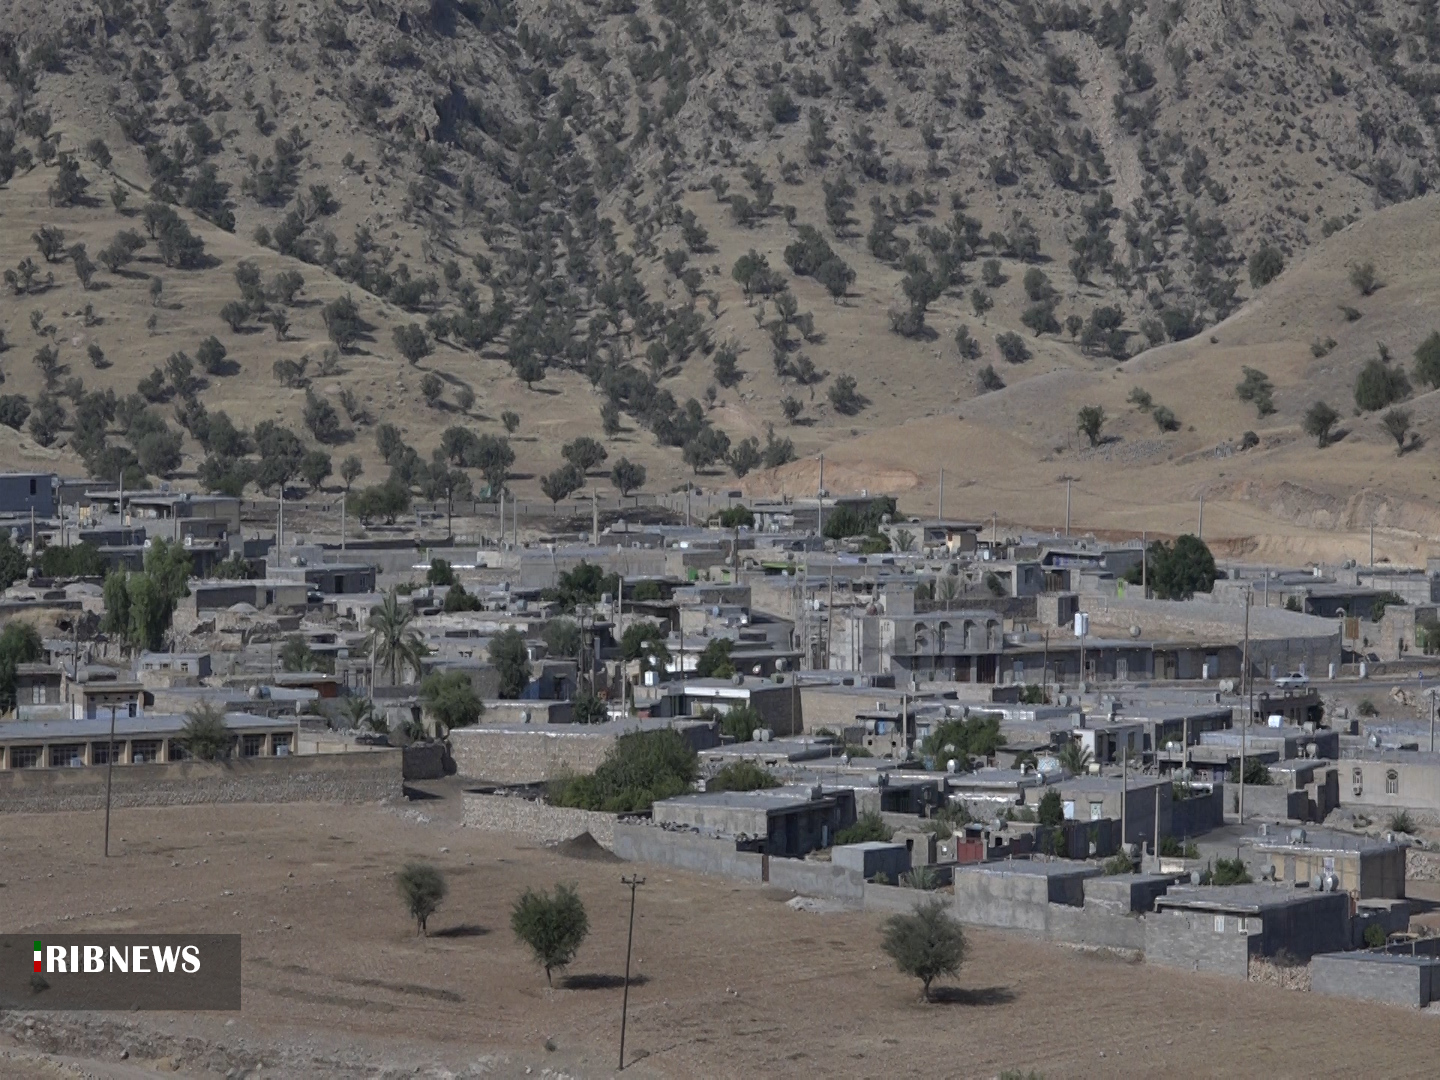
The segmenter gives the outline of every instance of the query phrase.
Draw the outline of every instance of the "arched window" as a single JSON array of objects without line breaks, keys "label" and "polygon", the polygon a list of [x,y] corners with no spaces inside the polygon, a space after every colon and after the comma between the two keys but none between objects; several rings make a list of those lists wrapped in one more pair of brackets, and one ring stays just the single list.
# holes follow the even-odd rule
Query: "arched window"
[{"label": "arched window", "polygon": [[1386,771],[1386,795],[1398,795],[1400,784],[1398,770],[1391,769]]},{"label": "arched window", "polygon": [[1363,790],[1363,770],[1359,767],[1354,767],[1352,771],[1352,781],[1353,793],[1357,795],[1361,794]]}]

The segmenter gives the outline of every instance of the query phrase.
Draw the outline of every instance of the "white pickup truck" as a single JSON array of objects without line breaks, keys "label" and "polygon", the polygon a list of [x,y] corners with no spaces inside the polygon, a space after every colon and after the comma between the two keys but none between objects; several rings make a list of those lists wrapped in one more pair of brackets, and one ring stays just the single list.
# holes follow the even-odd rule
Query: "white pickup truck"
[{"label": "white pickup truck", "polygon": [[1307,676],[1299,672],[1292,672],[1276,679],[1275,683],[1278,688],[1302,688],[1308,686],[1309,680]]}]

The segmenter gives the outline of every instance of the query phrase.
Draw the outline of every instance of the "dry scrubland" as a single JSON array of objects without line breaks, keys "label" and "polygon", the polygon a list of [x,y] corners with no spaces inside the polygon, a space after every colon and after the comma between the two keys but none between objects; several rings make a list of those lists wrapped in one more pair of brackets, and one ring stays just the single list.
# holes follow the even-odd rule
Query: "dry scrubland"
[{"label": "dry scrubland", "polygon": [[[830,489],[894,491],[912,513],[933,510],[943,465],[949,513],[1051,526],[1063,522],[1063,476],[1077,477],[1072,516],[1084,528],[1183,530],[1206,495],[1206,534],[1239,550],[1297,557],[1357,555],[1357,534],[1378,522],[1382,554],[1412,558],[1433,526],[1431,447],[1397,458],[1375,416],[1351,417],[1355,374],[1383,341],[1401,365],[1432,328],[1434,201],[1412,197],[1435,184],[1432,67],[1440,42],[1433,6],[1384,1],[1326,14],[1290,0],[1130,4],[640,2],[250,0],[240,4],[15,0],[0,41],[0,105],[14,176],[0,187],[0,266],[31,257],[57,284],[2,303],[4,391],[37,402],[44,385],[31,354],[52,344],[65,368],[54,388],[71,416],[50,446],[0,426],[0,464],[79,470],[74,402],[86,391],[127,395],[170,356],[217,334],[231,367],[152,407],[180,437],[180,456],[150,477],[191,481],[206,456],[195,407],[176,413],[187,395],[246,429],[266,419],[306,432],[304,380],[351,434],[327,445],[335,463],[357,453],[368,485],[386,477],[374,429],[391,422],[424,463],[451,424],[501,437],[503,413],[519,414],[511,486],[533,497],[566,440],[585,433],[647,467],[652,490],[696,479],[679,445],[711,428],[731,441],[790,439],[796,463],[745,477],[749,491],[811,492],[823,450]],[[202,266],[164,267],[153,240],[134,262],[83,292],[67,259],[45,262],[29,238],[47,223],[95,256],[153,197],[171,200],[207,248]],[[278,338],[255,310],[238,333],[221,321],[241,261],[306,280]],[[784,258],[801,225],[813,227],[854,276],[840,301]],[[730,271],[753,248],[796,301],[779,358],[771,337],[781,307],[748,298]],[[324,304],[348,293],[369,328],[337,362],[325,364]],[[1242,365],[1262,368],[1275,384],[1277,413],[1261,418],[1232,394]],[[1344,440],[1322,451],[1299,431],[1304,411],[1321,396],[1340,411]],[[87,204],[53,205],[54,153],[74,155],[90,185]],[[1081,405],[1105,407],[1107,443],[1091,450],[1073,428]],[[399,355],[394,328],[426,326],[432,351],[412,365]],[[1136,384],[1177,415],[1172,433],[1126,403]],[[727,387],[708,350],[733,344],[743,378]],[[841,413],[829,395],[840,376],[854,377],[863,408]],[[1422,442],[1435,434],[1432,393],[1407,405]],[[1359,298],[1348,270],[1371,261],[1384,288]],[[1268,285],[1246,263],[1271,248],[1287,270]],[[532,390],[511,369],[527,357],[547,366]],[[273,365],[309,358],[305,376],[282,386]],[[1007,363],[998,340],[1018,333],[1030,358]],[[601,426],[607,386],[623,412],[607,436]],[[1119,335],[1091,332],[1106,307],[1123,319]],[[737,483],[718,463],[697,478],[706,488]],[[1249,429],[1260,446],[1223,456]],[[124,417],[110,421],[109,442],[125,445]],[[403,478],[421,493],[424,478],[412,459]],[[109,202],[115,187],[129,192],[125,215]],[[291,134],[289,170],[271,168]],[[983,393],[987,365],[1007,386]]]},{"label": "dry scrubland", "polygon": [[[170,1056],[187,1073],[202,1075],[206,1058],[227,1068],[262,1061],[282,1075],[360,1075],[366,1067],[463,1068],[484,1060],[501,1076],[549,1066],[586,1077],[613,1070],[628,901],[617,864],[565,858],[512,837],[457,827],[446,801],[401,810],[297,805],[122,811],[114,822],[123,856],[102,863],[94,815],[13,816],[6,819],[6,865],[0,875],[9,930],[238,931],[244,935],[244,1012],[233,1027],[220,1016],[119,1017],[160,1037],[149,1043],[132,1033],[97,1050],[93,1024],[63,1052],[112,1063],[124,1044],[135,1058]],[[915,983],[896,974],[878,947],[879,915],[799,913],[765,890],[639,866],[648,879],[640,894],[628,1047],[640,1076],[993,1075],[1009,1067],[1034,1068],[1049,1078],[1106,1075],[1432,1075],[1435,1017],[1159,970],[976,930],[970,958],[945,1004],[921,1005]],[[508,929],[509,905],[524,887],[575,882],[588,908],[592,932],[570,973],[581,987],[550,989]],[[392,870],[416,855],[443,867],[453,887],[425,939],[416,938],[393,889]],[[207,1044],[177,1049],[187,1035]],[[18,1051],[0,1034],[0,1054]]]}]

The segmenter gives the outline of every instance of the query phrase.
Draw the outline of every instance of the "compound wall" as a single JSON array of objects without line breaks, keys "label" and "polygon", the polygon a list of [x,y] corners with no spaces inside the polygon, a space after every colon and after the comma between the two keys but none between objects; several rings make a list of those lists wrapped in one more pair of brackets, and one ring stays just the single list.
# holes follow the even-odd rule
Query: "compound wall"
[{"label": "compound wall", "polygon": [[[399,749],[385,748],[363,752],[236,759],[219,762],[192,761],[115,766],[112,779],[112,805],[118,807],[157,806],[212,803],[363,802],[402,798],[402,755]],[[64,769],[33,769],[0,771],[0,812],[43,812],[102,809],[105,804],[107,768],[94,766]]]}]

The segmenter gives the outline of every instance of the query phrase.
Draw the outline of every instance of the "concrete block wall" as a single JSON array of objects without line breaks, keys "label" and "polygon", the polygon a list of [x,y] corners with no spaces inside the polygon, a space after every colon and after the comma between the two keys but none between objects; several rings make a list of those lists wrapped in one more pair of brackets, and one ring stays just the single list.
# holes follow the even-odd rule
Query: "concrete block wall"
[{"label": "concrete block wall", "polygon": [[1246,920],[1231,916],[1218,916],[1174,910],[1165,910],[1148,915],[1144,922],[1144,949],[1146,962],[1187,971],[1214,973],[1244,980],[1248,978],[1251,937],[1241,931],[1246,928]]},{"label": "concrete block wall", "polygon": [[[1245,785],[1245,811],[1247,820],[1304,821],[1308,819],[1309,799],[1304,789],[1296,791],[1277,785],[1256,786]],[[1225,795],[1225,810],[1232,813],[1236,811],[1239,788],[1238,784],[1229,785]]]},{"label": "concrete block wall", "polygon": [[519,834],[540,843],[552,843],[570,839],[588,831],[597,842],[608,848],[613,847],[617,815],[548,805],[539,801],[513,796],[466,793],[463,797],[463,821],[467,827]]},{"label": "concrete block wall", "polygon": [[1427,957],[1382,956],[1371,953],[1318,955],[1310,962],[1311,988],[1315,993],[1422,1009],[1435,999],[1440,986],[1440,960]]},{"label": "concrete block wall", "polygon": [[1048,933],[1049,882],[1041,875],[1003,874],[961,868],[955,873],[954,890],[954,908],[956,917],[966,923],[1044,935]]},{"label": "concrete block wall", "polygon": [[[1179,838],[1200,836],[1222,825],[1225,806],[1225,784],[1217,783],[1208,795],[1195,790],[1189,797],[1178,800],[1172,800],[1170,812],[1170,829],[1169,834]],[[1247,811],[1249,792],[1247,789]]]},{"label": "concrete block wall", "polygon": [[1257,943],[1257,951],[1270,957],[1283,950],[1302,962],[1317,954],[1341,951],[1350,946],[1351,936],[1350,896],[1345,892],[1315,894],[1303,908],[1286,907],[1264,912],[1262,918],[1263,934]]},{"label": "concrete block wall", "polygon": [[505,784],[540,783],[564,772],[587,773],[597,768],[614,743],[614,735],[581,729],[560,730],[538,727],[531,731],[497,730],[476,727],[456,730],[450,733],[451,751],[459,776]]},{"label": "concrete block wall", "polygon": [[762,880],[762,856],[756,853],[736,851],[734,841],[701,836],[697,834],[666,830],[647,824],[620,821],[613,828],[613,852],[626,861],[647,862],[734,880],[758,883]]},{"label": "concrete block wall", "polygon": [[769,858],[769,884],[773,887],[812,896],[862,901],[866,884],[864,878],[856,871],[829,863],[785,858]]},{"label": "concrete block wall", "polygon": [[860,873],[867,881],[882,873],[888,878],[891,884],[898,884],[901,875],[909,871],[911,863],[910,853],[904,845],[895,843],[883,844],[877,843],[837,845],[831,849],[832,864]]},{"label": "concrete block wall", "polygon": [[445,746],[441,743],[418,743],[404,748],[402,752],[403,758],[403,780],[421,780],[442,778],[445,774]]},{"label": "concrete block wall", "polygon": [[1078,909],[1067,905],[1049,905],[1047,935],[1050,940],[1072,944],[1139,952],[1143,951],[1145,943],[1145,921],[1137,915],[1120,913],[1108,907],[1088,902]]},{"label": "concrete block wall", "polygon": [[[215,803],[364,802],[402,798],[402,752],[394,747],[354,753],[235,759],[221,762],[194,761],[116,766],[113,771],[112,805],[118,807],[182,805]],[[103,809],[105,800],[106,768],[12,770],[0,772],[0,812],[44,812]]]},{"label": "concrete block wall", "polygon": [[908,914],[924,903],[934,898],[949,899],[946,891],[914,889],[890,885],[878,885],[866,882],[863,887],[863,909],[867,911],[876,911],[891,914]]}]

